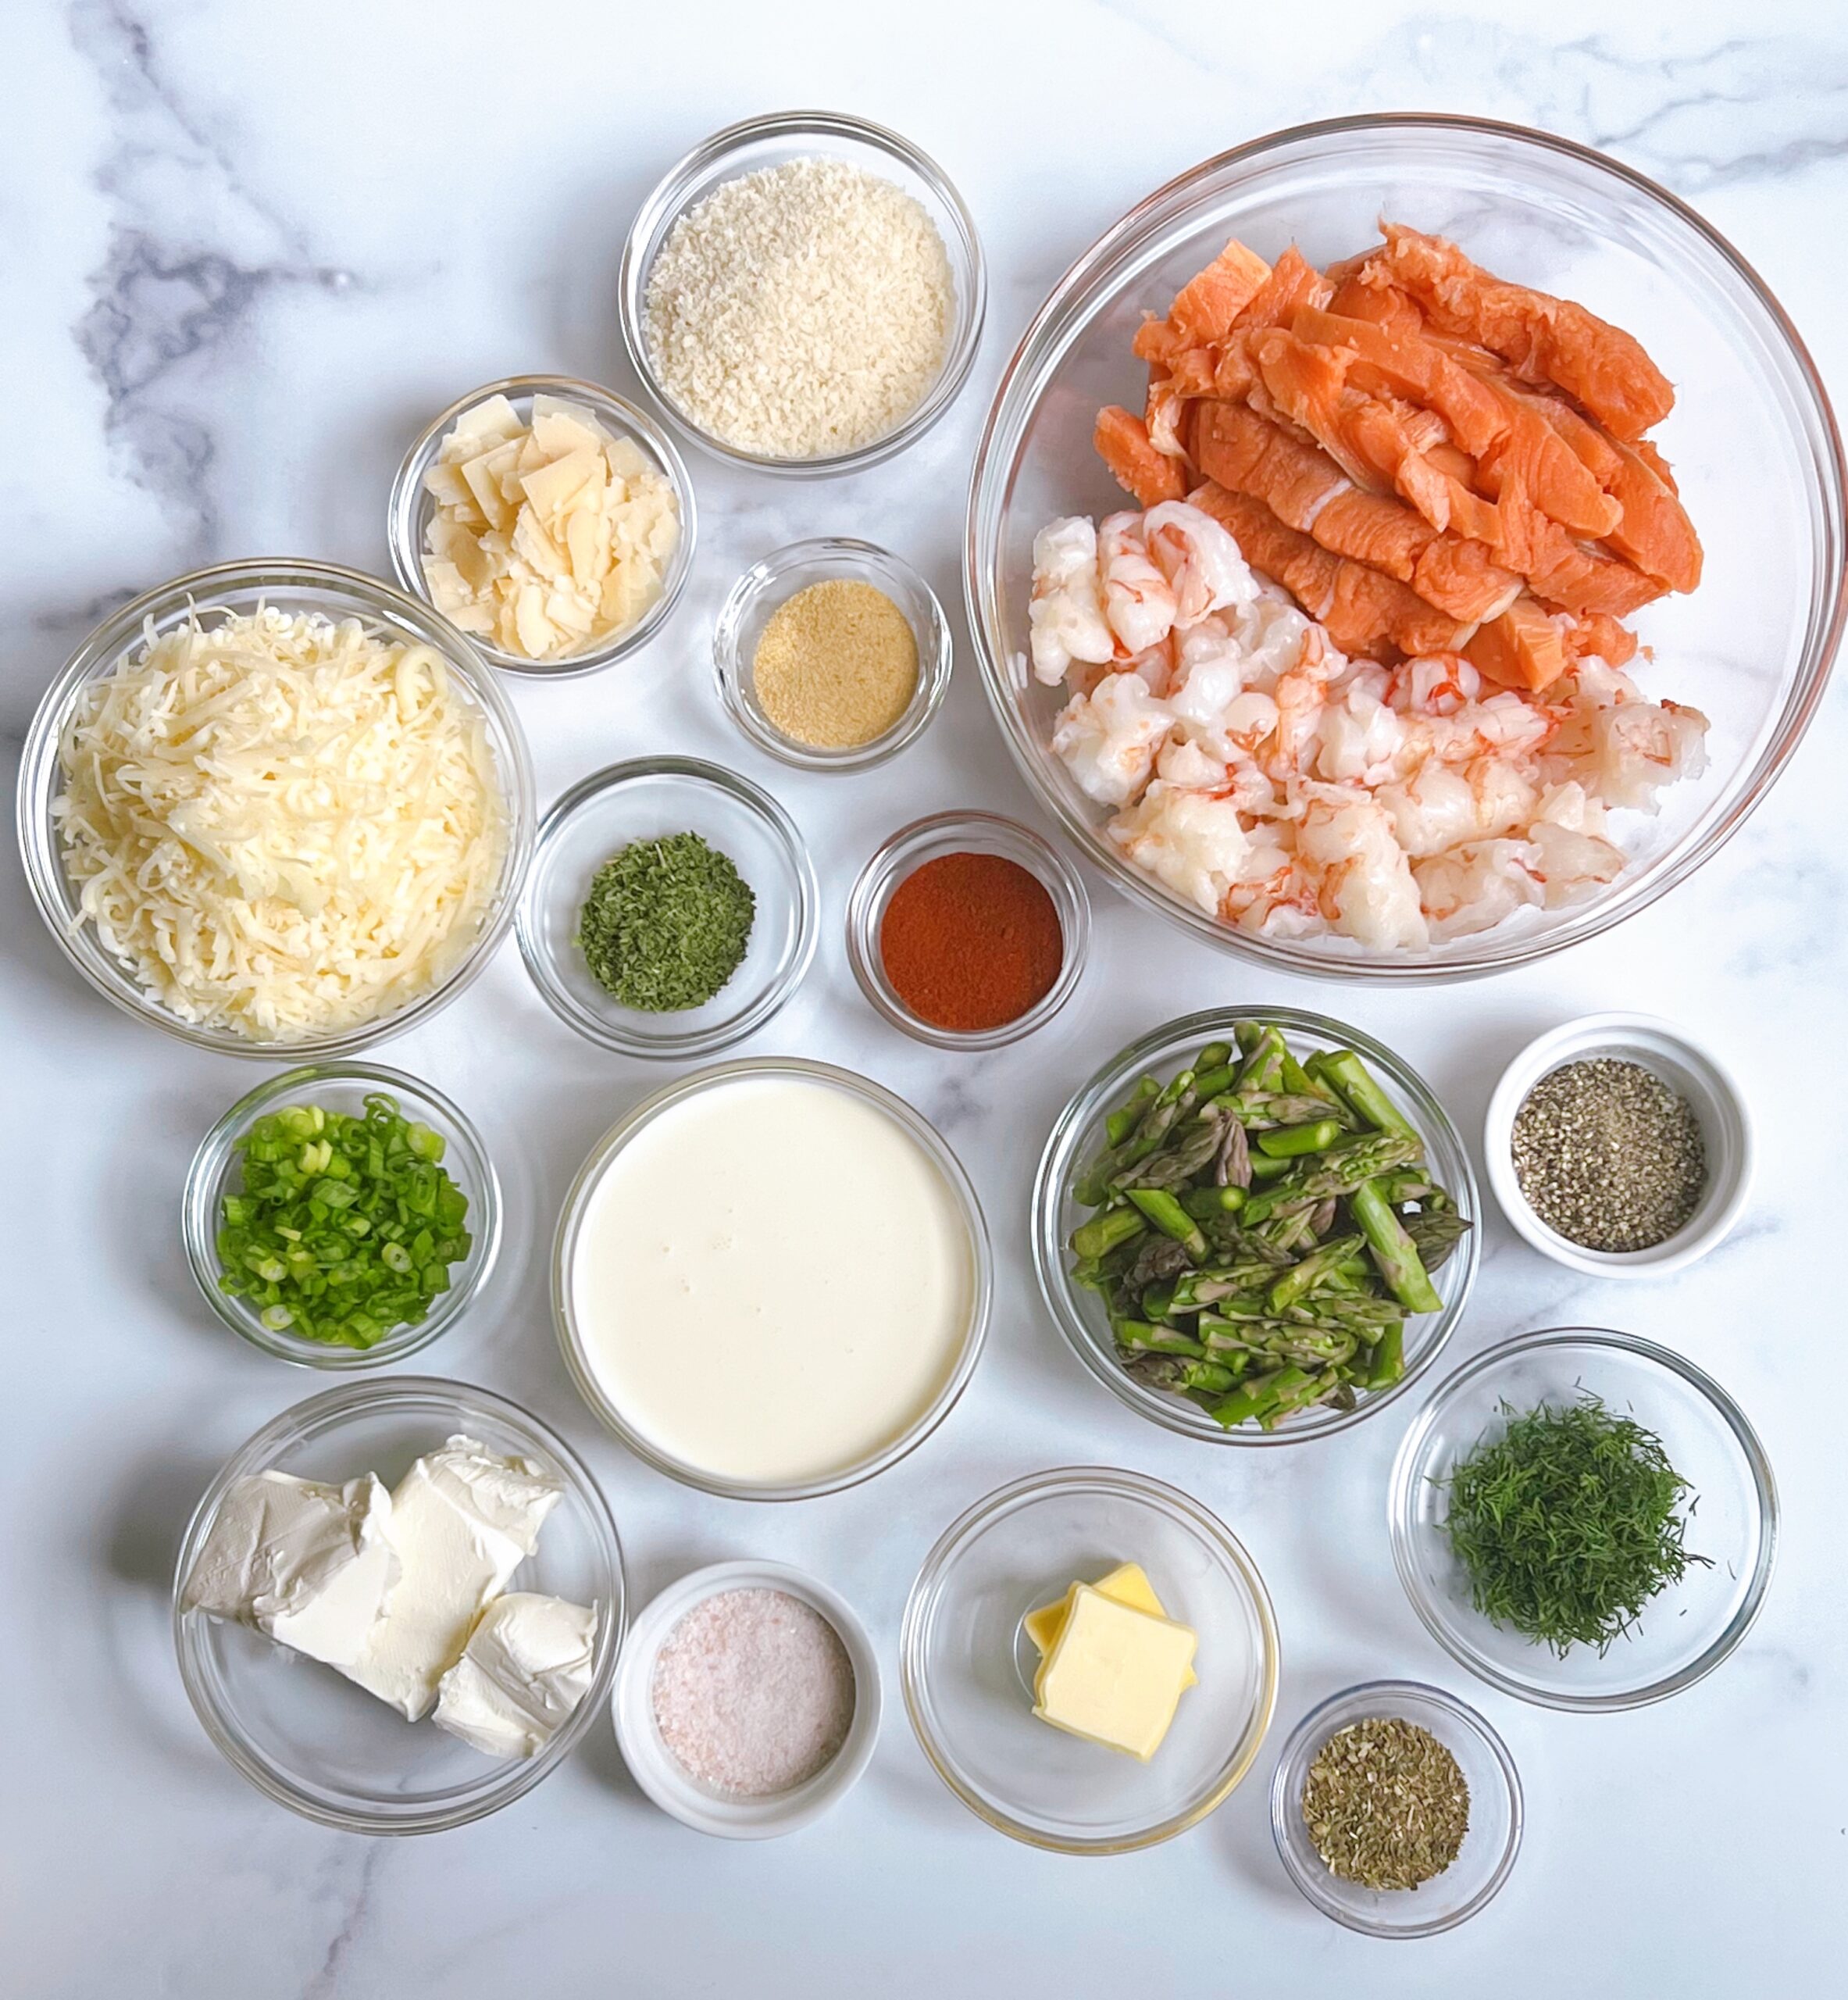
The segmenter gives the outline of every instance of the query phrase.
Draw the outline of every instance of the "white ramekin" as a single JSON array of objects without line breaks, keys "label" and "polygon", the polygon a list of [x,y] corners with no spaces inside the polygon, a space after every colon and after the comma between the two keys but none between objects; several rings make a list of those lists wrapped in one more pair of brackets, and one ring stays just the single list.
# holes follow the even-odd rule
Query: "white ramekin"
[{"label": "white ramekin", "polygon": [[[837,1593],[791,1566],[743,1559],[720,1563],[690,1573],[658,1594],[635,1622],[624,1645],[611,1703],[615,1729],[627,1766],[643,1791],[662,1810],[699,1832],[734,1839],[762,1839],[788,1834],[815,1820],[838,1802],[860,1778],[872,1755],[882,1712],[882,1689],[876,1653],[859,1617]],[[657,1657],[667,1638],[692,1609],[720,1591],[755,1588],[780,1591],[809,1605],[834,1627],[847,1652],[854,1675],[855,1710],[845,1739],[834,1759],[806,1782],[784,1792],[761,1798],[729,1796],[690,1776],[662,1741],[653,1712],[652,1688]]]},{"label": "white ramekin", "polygon": [[[1743,1094],[1729,1072],[1715,1056],[1671,1023],[1639,1013],[1608,1012],[1582,1017],[1541,1035],[1522,1051],[1505,1070],[1490,1100],[1485,1120],[1484,1152],[1489,1180],[1504,1214],[1528,1243],[1553,1261],[1586,1276],[1644,1280],[1665,1276],[1690,1265],[1718,1245],[1732,1228],[1747,1198],[1753,1163],[1752,1124]],[[1511,1141],[1514,1118],[1530,1091],[1543,1077],[1572,1061],[1600,1056],[1635,1061],[1682,1094],[1699,1120],[1707,1156],[1708,1184],[1696,1214],[1678,1232],[1650,1249],[1602,1253],[1574,1244],[1543,1222],[1522,1192],[1514,1164]]]}]

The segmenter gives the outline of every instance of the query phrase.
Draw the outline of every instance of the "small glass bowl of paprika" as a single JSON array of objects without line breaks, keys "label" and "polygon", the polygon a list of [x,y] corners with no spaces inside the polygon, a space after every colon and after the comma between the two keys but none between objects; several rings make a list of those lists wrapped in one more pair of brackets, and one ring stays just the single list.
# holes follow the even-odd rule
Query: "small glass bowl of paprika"
[{"label": "small glass bowl of paprika", "polygon": [[934,815],[903,827],[872,856],[854,885],[846,906],[848,958],[862,989],[878,1013],[917,1039],[939,1048],[983,1051],[1005,1045],[1041,1027],[1063,1008],[1079,982],[1088,952],[1090,919],[1087,893],[1074,867],[1038,835],[1008,818],[979,811]]}]

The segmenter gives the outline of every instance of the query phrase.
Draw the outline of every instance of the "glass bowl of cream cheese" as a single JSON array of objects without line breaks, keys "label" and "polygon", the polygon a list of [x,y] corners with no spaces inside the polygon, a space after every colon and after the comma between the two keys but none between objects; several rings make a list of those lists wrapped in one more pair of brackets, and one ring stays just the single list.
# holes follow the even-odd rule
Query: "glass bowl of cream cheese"
[{"label": "glass bowl of cream cheese", "polygon": [[621,1547],[608,1507],[589,1470],[562,1439],[511,1400],[456,1381],[411,1376],[348,1383],[284,1411],[227,1460],[194,1509],[176,1567],[173,1620],[182,1681],[204,1729],[229,1763],[266,1796],[308,1818],[348,1832],[394,1836],[446,1830],[495,1812],[531,1790],[562,1762],[608,1699],[623,1629],[626,1595]]}]

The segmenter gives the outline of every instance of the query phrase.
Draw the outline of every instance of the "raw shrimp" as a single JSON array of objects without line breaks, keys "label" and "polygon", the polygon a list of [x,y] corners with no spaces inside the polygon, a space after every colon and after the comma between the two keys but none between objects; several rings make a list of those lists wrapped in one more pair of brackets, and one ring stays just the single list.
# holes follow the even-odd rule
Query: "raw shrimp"
[{"label": "raw shrimp", "polygon": [[1152,773],[1158,750],[1173,727],[1173,716],[1137,672],[1126,671],[1108,675],[1087,695],[1078,695],[1062,711],[1054,727],[1051,746],[1087,795],[1103,804],[1122,805],[1137,797]]},{"label": "raw shrimp", "polygon": [[[1108,810],[1108,835],[1129,862],[1190,905],[1244,931],[1273,938],[1342,934],[1373,952],[1418,951],[1532,912],[1556,909],[1617,878],[1626,857],[1606,821],[1611,808],[1653,809],[1661,786],[1702,768],[1706,720],[1692,709],[1646,701],[1629,675],[1594,655],[1574,659],[1541,691],[1494,684],[1454,649],[1411,658],[1394,666],[1343,655],[1328,633],[1272,585],[1241,577],[1185,517],[1195,510],[1165,502],[1144,516],[1115,516],[1098,530],[1091,572],[1099,599],[1108,598],[1114,562],[1122,604],[1111,605],[1111,662],[1071,661],[1051,747],[1086,793]],[[1041,599],[1085,592],[1082,536],[1062,530],[1046,548]],[[1122,627],[1151,642],[1132,652]],[[1174,557],[1164,576],[1154,552]]]},{"label": "raw shrimp", "polygon": [[1200,509],[1183,502],[1168,502],[1150,509],[1142,518],[1143,539],[1148,556],[1165,580],[1174,598],[1176,623],[1189,627],[1226,606],[1245,606],[1256,601],[1259,588],[1234,538],[1222,525]]},{"label": "raw shrimp", "polygon": [[1081,516],[1054,520],[1038,532],[1033,545],[1034,584],[1029,609],[1031,659],[1035,677],[1047,685],[1058,685],[1076,661],[1097,664],[1111,661],[1117,648],[1106,617],[1097,565],[1097,536],[1092,522]]},{"label": "raw shrimp", "polygon": [[1126,511],[1104,518],[1097,528],[1097,562],[1101,577],[1105,615],[1122,655],[1131,655],[1143,652],[1163,641],[1175,625],[1177,606],[1174,591],[1152,560],[1141,534],[1142,516]]}]

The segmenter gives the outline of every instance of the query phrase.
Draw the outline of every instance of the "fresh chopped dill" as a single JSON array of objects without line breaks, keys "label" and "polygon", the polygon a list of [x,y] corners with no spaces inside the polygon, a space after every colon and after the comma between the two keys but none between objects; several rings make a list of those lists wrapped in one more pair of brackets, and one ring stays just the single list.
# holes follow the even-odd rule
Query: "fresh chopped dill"
[{"label": "fresh chopped dill", "polygon": [[1504,1402],[1504,1430],[1461,1459],[1447,1479],[1449,1512],[1443,1526],[1453,1551],[1468,1573],[1475,1608],[1498,1626],[1510,1627],[1563,1655],[1574,1645],[1595,1645],[1601,1653],[1636,1624],[1645,1604],[1705,1558],[1683,1548],[1692,1490],[1668,1460],[1659,1437],[1632,1419],[1612,1413],[1596,1395],[1584,1391],[1573,1405],[1543,1404],[1521,1413]]}]

